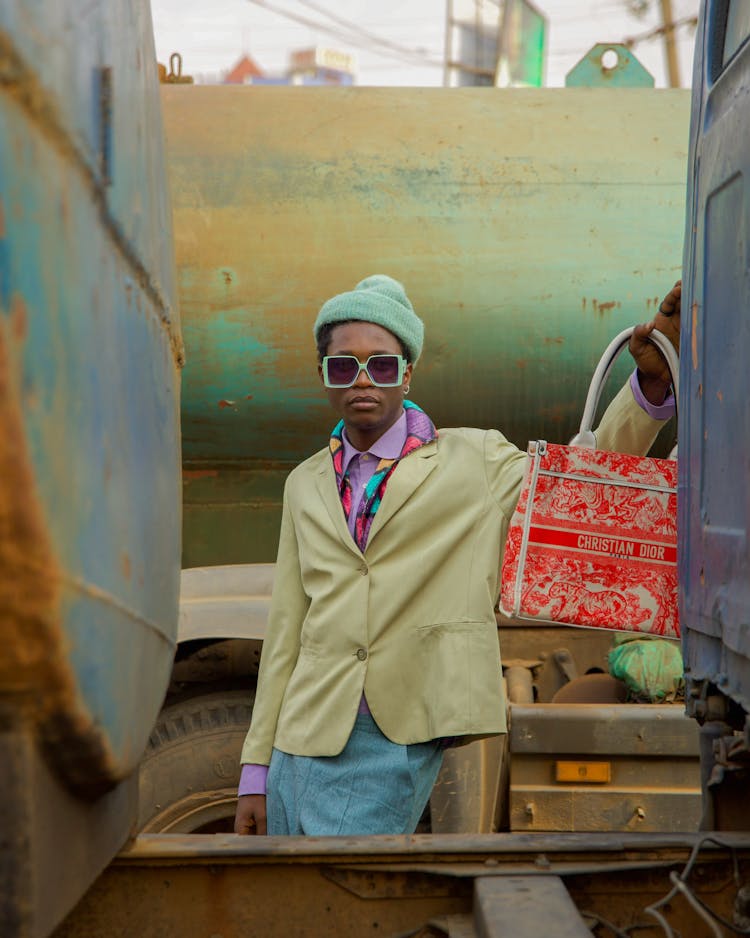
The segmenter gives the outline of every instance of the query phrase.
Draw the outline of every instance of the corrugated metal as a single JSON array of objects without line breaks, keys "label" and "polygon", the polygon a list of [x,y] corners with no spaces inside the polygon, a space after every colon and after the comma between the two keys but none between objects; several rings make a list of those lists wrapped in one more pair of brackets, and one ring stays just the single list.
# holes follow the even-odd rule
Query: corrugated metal
[{"label": "corrugated metal", "polygon": [[569,90],[199,87],[163,87],[179,284],[188,360],[184,375],[182,419],[186,483],[185,566],[274,559],[281,485],[288,468],[322,446],[333,422],[317,376],[311,326],[321,302],[372,272],[386,272],[402,280],[426,327],[425,350],[412,382],[412,396],[440,425],[496,426],[524,447],[530,435],[559,440],[573,433],[594,363],[614,332],[651,317],[661,294],[680,276],[689,93],[637,89]]}]

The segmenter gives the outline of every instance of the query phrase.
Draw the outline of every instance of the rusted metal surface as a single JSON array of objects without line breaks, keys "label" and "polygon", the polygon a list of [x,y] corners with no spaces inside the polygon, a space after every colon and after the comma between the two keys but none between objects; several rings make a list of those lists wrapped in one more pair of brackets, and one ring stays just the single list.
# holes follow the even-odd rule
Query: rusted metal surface
[{"label": "rusted metal surface", "polygon": [[509,804],[510,826],[513,831],[594,831],[603,829],[629,831],[695,831],[701,818],[701,788],[697,724],[685,716],[682,706],[619,704],[511,705],[510,734],[511,751]]},{"label": "rusted metal surface", "polygon": [[67,790],[40,751],[29,725],[17,721],[18,713],[5,703],[2,709],[2,730],[0,734],[0,764],[2,768],[2,797],[0,803],[0,931],[4,938],[40,938],[48,935],[78,900],[87,887],[109,862],[113,854],[127,839],[136,807],[137,781],[134,777],[93,801],[79,798]]},{"label": "rusted metal surface", "polygon": [[450,748],[445,751],[440,772],[430,798],[430,828],[433,833],[486,833],[498,830],[503,819],[499,815],[506,806],[507,777],[509,756],[507,734],[477,741],[465,746]]},{"label": "rusted metal surface", "polygon": [[160,62],[158,66],[159,79],[161,83],[182,84],[192,84],[194,80],[192,76],[182,74],[182,57],[180,53],[175,52],[170,55],[169,66],[169,70],[163,65]]},{"label": "rusted metal surface", "polygon": [[750,150],[747,144],[750,127],[750,54],[748,9],[738,6],[723,18],[720,3],[702,3],[696,40],[688,170],[688,210],[686,215],[684,305],[683,344],[691,352],[681,360],[680,455],[678,482],[678,524],[682,535],[678,547],[679,584],[688,713],[714,727],[714,746],[704,750],[704,775],[708,783],[707,822],[723,829],[749,829],[750,757],[750,443],[747,360],[750,356],[750,282],[748,268]]},{"label": "rusted metal surface", "polygon": [[[576,914],[591,924],[601,917],[624,928],[645,920],[644,907],[663,898],[671,888],[669,872],[682,871],[699,839],[697,835],[520,835],[468,837],[266,838],[153,836],[142,836],[112,864],[59,929],[54,938],[90,938],[104,934],[116,938],[133,935],[189,938],[200,935],[322,936],[375,934],[392,937],[414,933],[445,935],[450,924],[462,935],[511,935],[515,938],[564,933]],[[689,877],[688,884],[712,908],[730,918],[738,887],[750,874],[750,841],[746,835],[726,835],[728,846],[702,845]],[[525,930],[513,917],[528,899],[521,886],[539,895],[537,914],[544,915],[544,906],[565,909],[558,928],[535,929],[532,915]],[[687,902],[677,899],[664,911],[669,922],[684,935],[701,934],[701,920]],[[517,907],[506,906],[506,916],[494,909],[493,895],[517,891]],[[732,876],[732,850],[737,858],[739,881]],[[498,930],[514,920],[514,931]],[[565,884],[571,905],[559,883]]]},{"label": "rusted metal surface", "polygon": [[[0,5],[0,643],[0,742],[13,767],[0,778],[0,799],[11,823],[3,826],[0,932],[9,936],[45,934],[122,844],[134,817],[133,781],[124,782],[136,766],[167,686],[176,630],[180,539],[179,367],[183,351],[174,300],[170,205],[166,196],[162,136],[148,5],[79,0],[34,4],[11,0]],[[14,868],[31,870],[30,877],[12,875]]]},{"label": "rusted metal surface", "polygon": [[654,88],[654,78],[642,65],[632,51],[622,44],[612,43],[596,43],[586,54],[566,75],[565,87],[585,87],[589,88],[600,87],[625,88],[641,87]]},{"label": "rusted metal surface", "polygon": [[592,934],[572,900],[561,879],[554,876],[509,876],[500,878],[480,877],[475,881],[475,925],[478,938],[508,938],[525,934],[542,936],[552,934],[560,938],[587,938]]},{"label": "rusted metal surface", "polygon": [[440,426],[497,426],[524,448],[530,436],[561,440],[573,433],[594,361],[615,330],[652,316],[661,293],[680,274],[689,93],[646,90],[339,89],[163,86],[179,285],[188,362],[184,375],[182,415],[185,473],[185,566],[274,560],[282,481],[291,466],[324,445],[332,419],[318,380],[310,326],[322,302],[375,270],[400,278],[426,324],[426,345],[412,384],[412,396]]},{"label": "rusted metal surface", "polygon": [[[113,185],[105,188],[85,159],[57,99],[21,55],[23,31],[16,37],[2,32],[2,203],[3,225],[1,317],[6,370],[7,423],[20,423],[21,440],[9,456],[26,476],[22,490],[9,489],[8,499],[37,504],[35,525],[48,545],[45,558],[30,556],[19,536],[2,538],[17,545],[18,561],[2,571],[11,583],[25,575],[55,592],[56,614],[48,615],[61,630],[67,662],[49,645],[48,657],[64,679],[76,685],[69,718],[80,731],[87,720],[109,736],[112,764],[104,764],[98,781],[94,764],[78,768],[80,785],[112,783],[134,768],[152,718],[132,720],[139,707],[156,712],[169,663],[178,589],[175,553],[179,545],[179,487],[173,473],[180,454],[177,431],[179,334],[164,287],[170,285],[171,265],[162,240],[169,231],[164,200],[156,198],[147,223],[119,210],[146,178],[154,195],[163,185],[158,121],[152,129],[155,137],[138,147],[125,146],[127,113],[121,113],[113,138],[123,164]],[[153,115],[158,115],[153,75],[130,76],[122,66],[120,94],[113,90],[112,109],[124,112],[128,84],[145,97],[151,86]],[[144,694],[125,708],[136,672],[144,681]],[[141,17],[132,42],[147,42],[146,19]],[[164,518],[153,519],[153,499],[163,507]],[[134,628],[144,643],[134,642]],[[4,6],[5,19],[15,11]],[[24,529],[27,539],[40,537]]]}]

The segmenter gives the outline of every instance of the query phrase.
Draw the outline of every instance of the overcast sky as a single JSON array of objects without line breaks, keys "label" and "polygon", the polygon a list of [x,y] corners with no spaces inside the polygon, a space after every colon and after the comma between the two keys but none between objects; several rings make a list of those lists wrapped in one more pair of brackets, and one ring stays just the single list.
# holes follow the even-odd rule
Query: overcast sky
[{"label": "overcast sky", "polygon": [[[443,80],[442,62],[445,48],[446,0],[292,0],[151,0],[158,60],[167,63],[173,50],[183,55],[183,71],[214,81],[231,67],[243,53],[249,53],[266,73],[283,73],[293,50],[319,45],[354,54],[358,61],[358,85],[441,85]],[[668,86],[663,39],[658,35],[648,36],[661,24],[661,0],[534,0],[536,6],[548,18],[546,84],[555,87],[564,86],[565,74],[594,43],[640,38],[633,51],[654,77],[657,87]],[[681,84],[690,85],[694,29],[687,25],[677,28]],[[670,0],[676,22],[696,15],[700,0]],[[456,15],[479,4],[489,17],[500,0],[452,0]]]}]

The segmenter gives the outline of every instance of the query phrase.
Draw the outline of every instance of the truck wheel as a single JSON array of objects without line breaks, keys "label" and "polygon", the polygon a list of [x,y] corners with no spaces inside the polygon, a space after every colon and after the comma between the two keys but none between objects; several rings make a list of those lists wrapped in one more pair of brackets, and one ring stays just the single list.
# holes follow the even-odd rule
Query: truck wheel
[{"label": "truck wheel", "polygon": [[254,687],[206,694],[176,703],[163,709],[151,734],[146,752],[140,767],[138,833],[215,833],[232,832],[240,770],[240,753],[250,722],[254,698]]}]

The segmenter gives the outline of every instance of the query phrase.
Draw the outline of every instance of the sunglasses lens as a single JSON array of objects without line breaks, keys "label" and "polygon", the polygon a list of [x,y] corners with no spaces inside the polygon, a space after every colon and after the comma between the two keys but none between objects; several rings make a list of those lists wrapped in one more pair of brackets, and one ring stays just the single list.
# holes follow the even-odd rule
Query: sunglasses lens
[{"label": "sunglasses lens", "polygon": [[359,370],[359,363],[353,356],[329,356],[326,358],[327,372],[327,383],[331,386],[349,386],[355,381]]},{"label": "sunglasses lens", "polygon": [[399,377],[399,366],[400,360],[399,356],[393,355],[378,355],[370,357],[367,366],[367,370],[370,377],[374,384],[379,385],[394,385],[398,383]]}]

